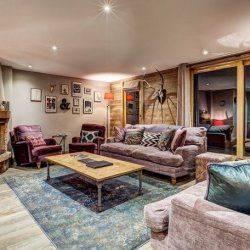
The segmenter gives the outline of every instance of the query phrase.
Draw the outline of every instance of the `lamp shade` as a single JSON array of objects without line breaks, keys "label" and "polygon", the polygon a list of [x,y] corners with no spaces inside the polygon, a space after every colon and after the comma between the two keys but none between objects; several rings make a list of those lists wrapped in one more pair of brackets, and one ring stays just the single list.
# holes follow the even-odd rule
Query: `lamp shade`
[{"label": "lamp shade", "polygon": [[108,92],[104,94],[104,99],[107,100],[113,100],[114,98],[114,94],[110,92]]},{"label": "lamp shade", "polygon": [[127,101],[134,101],[134,95],[129,93],[129,95],[128,93],[126,97]]}]

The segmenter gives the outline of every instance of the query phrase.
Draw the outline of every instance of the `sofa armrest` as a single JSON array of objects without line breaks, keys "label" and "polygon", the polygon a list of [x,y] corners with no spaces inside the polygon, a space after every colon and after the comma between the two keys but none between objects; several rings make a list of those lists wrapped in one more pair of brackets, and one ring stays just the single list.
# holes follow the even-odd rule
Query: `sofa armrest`
[{"label": "sofa armrest", "polygon": [[53,138],[48,138],[43,140],[45,141],[47,145],[56,145],[57,143],[55,139]]},{"label": "sofa armrest", "polygon": [[200,146],[196,145],[185,145],[187,146],[178,147],[175,152],[174,154],[177,155],[177,154],[181,155],[184,160],[183,167],[186,169],[194,169],[195,167],[195,160],[196,156],[200,153]]},{"label": "sofa armrest", "polygon": [[72,139],[72,143],[80,143],[81,138],[79,137],[73,137]]},{"label": "sofa armrest", "polygon": [[189,249],[214,249],[250,249],[250,216],[231,210],[215,204],[196,196],[189,194],[179,194],[171,201],[168,236],[168,249],[185,249],[185,245]]}]

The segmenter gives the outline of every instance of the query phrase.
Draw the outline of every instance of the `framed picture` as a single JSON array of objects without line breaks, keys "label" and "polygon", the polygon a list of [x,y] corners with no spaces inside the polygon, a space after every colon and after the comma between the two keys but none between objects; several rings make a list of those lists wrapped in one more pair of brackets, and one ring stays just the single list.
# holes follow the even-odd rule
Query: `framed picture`
[{"label": "framed picture", "polygon": [[69,93],[69,85],[67,84],[61,84],[61,94],[64,95],[68,95]]},{"label": "framed picture", "polygon": [[78,98],[73,98],[73,106],[79,106],[80,104],[80,99]]},{"label": "framed picture", "polygon": [[42,90],[37,88],[31,88],[30,93],[30,101],[35,102],[41,102],[42,100]]},{"label": "framed picture", "polygon": [[80,114],[80,107],[72,107],[72,114]]},{"label": "framed picture", "polygon": [[85,86],[84,90],[84,94],[88,94],[91,95],[92,94],[92,90],[90,88],[86,88]]},{"label": "framed picture", "polygon": [[102,92],[98,91],[95,91],[94,94],[94,101],[97,102],[101,102],[102,100]]},{"label": "framed picture", "polygon": [[83,113],[88,114],[92,114],[93,112],[93,100],[83,100]]},{"label": "framed picture", "polygon": [[55,96],[45,96],[45,112],[48,113],[56,113],[57,111],[57,97]]},{"label": "framed picture", "polygon": [[71,88],[72,93],[72,97],[80,97],[82,96],[81,87],[81,83],[79,82],[72,82],[72,90]]}]

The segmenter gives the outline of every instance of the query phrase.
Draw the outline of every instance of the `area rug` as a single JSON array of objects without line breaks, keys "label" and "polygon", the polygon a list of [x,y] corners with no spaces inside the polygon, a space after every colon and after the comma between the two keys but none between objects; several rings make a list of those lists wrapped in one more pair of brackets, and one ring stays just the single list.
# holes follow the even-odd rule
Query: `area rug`
[{"label": "area rug", "polygon": [[5,180],[15,193],[53,243],[59,249],[135,249],[149,240],[149,231],[146,227],[143,221],[143,209],[146,204],[157,201],[181,191],[181,188],[173,187],[167,183],[148,176],[143,175],[143,195],[138,195],[138,182],[137,175],[132,175],[120,177],[106,182],[103,187],[103,196],[104,212],[97,213],[97,190],[96,186],[89,183],[79,175],[67,169],[57,166],[51,166],[51,181],[46,181],[46,173],[32,174],[22,176],[6,177]]}]

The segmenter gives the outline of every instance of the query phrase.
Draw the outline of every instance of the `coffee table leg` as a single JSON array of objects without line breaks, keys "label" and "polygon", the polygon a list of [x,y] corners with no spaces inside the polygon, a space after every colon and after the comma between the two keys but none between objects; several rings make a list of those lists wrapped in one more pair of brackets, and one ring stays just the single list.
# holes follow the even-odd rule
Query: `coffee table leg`
[{"label": "coffee table leg", "polygon": [[47,167],[47,180],[50,180],[50,168],[49,161],[46,161]]},{"label": "coffee table leg", "polygon": [[97,185],[98,189],[98,211],[101,212],[103,208],[102,205],[102,183],[98,183]]},{"label": "coffee table leg", "polygon": [[139,186],[139,194],[142,194],[142,171],[140,171],[138,172]]}]

